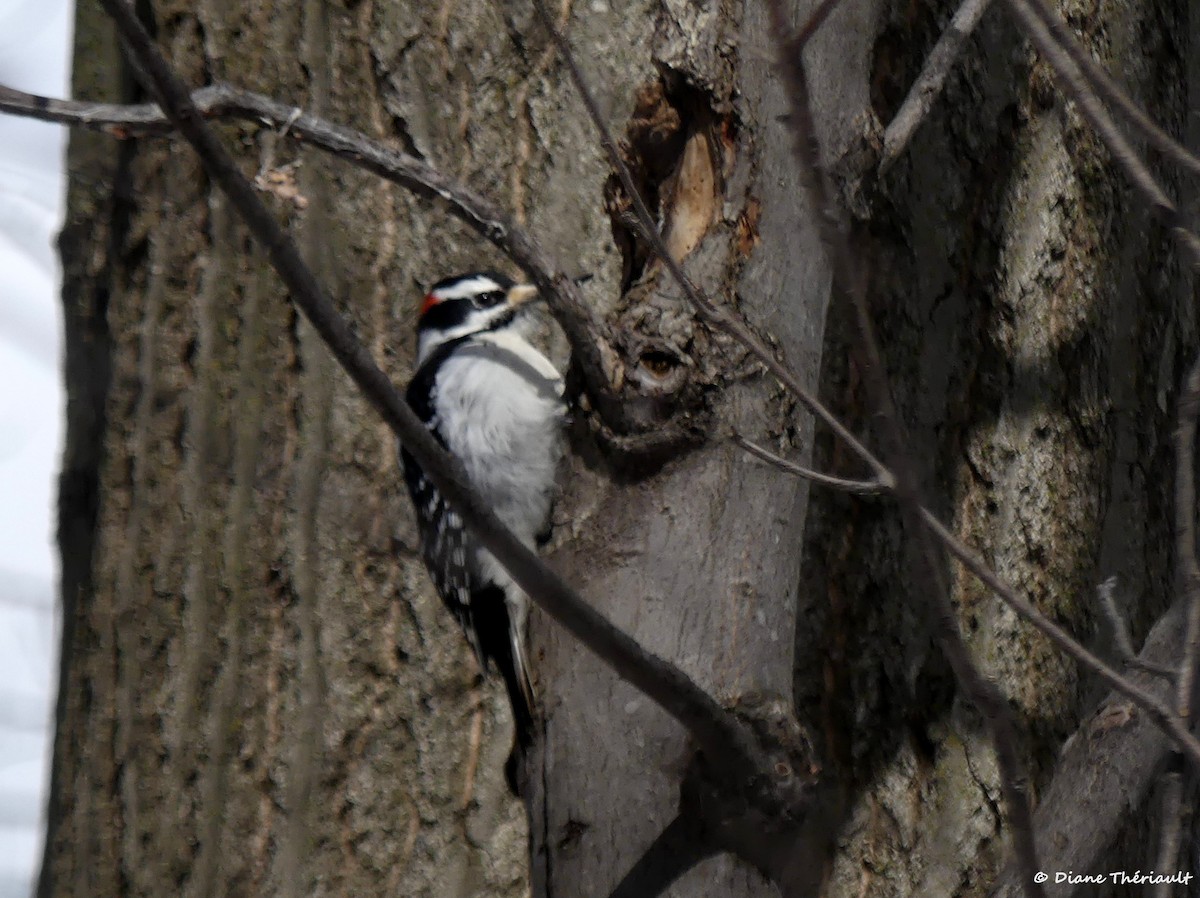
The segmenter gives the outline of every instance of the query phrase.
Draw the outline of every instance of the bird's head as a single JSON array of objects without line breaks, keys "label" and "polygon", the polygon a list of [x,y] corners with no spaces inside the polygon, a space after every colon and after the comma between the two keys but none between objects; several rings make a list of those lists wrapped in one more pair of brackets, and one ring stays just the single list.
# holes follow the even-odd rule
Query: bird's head
[{"label": "bird's head", "polygon": [[443,279],[432,286],[423,298],[418,321],[418,362],[422,362],[438,346],[450,340],[486,331],[498,331],[514,325],[523,306],[537,297],[537,288],[527,284],[514,284],[508,277],[492,272],[473,272]]}]

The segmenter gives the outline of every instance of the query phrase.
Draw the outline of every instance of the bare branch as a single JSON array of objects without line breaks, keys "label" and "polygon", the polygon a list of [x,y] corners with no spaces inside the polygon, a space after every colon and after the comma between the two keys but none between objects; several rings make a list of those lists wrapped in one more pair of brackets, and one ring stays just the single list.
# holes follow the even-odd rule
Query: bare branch
[{"label": "bare branch", "polygon": [[796,31],[795,40],[798,49],[802,49],[807,43],[823,25],[829,16],[840,4],[842,0],[823,0],[801,27]]},{"label": "bare branch", "polygon": [[[494,205],[448,179],[424,163],[349,128],[333,124],[266,97],[225,84],[199,89],[191,95],[200,113],[209,118],[236,118],[259,122],[272,127],[288,127],[290,135],[426,197],[445,199],[450,211],[511,257],[544,291],[578,358],[586,362],[590,352],[593,361],[583,369],[595,372],[590,380],[604,385],[595,392],[607,397],[607,373],[612,364],[599,353],[608,330],[583,302],[576,283],[567,283],[530,235],[510,220]],[[86,128],[124,137],[140,134],[167,135],[175,128],[155,104],[123,105],[60,100],[29,94],[0,85],[0,111]],[[813,413],[881,474],[884,470],[857,438],[784,366],[746,324],[706,299],[675,265],[686,295],[706,320],[729,333],[757,357]],[[667,253],[650,217],[649,230],[636,216],[629,222],[657,252]],[[627,178],[630,174],[618,155],[610,157]],[[612,412],[601,408],[606,420],[613,420]]]},{"label": "bare branch", "polygon": [[893,491],[894,483],[889,480],[879,479],[868,481],[841,478],[822,473],[788,460],[750,441],[739,434],[733,433],[732,440],[753,455],[788,473],[837,490],[859,495],[876,495]]},{"label": "bare branch", "polygon": [[1122,675],[1089,651],[1019,595],[927,510],[921,509],[925,524],[960,562],[997,595],[1024,620],[1032,624],[1067,654],[1127,697],[1169,735],[1188,756],[1196,766],[1200,768],[1200,742],[1181,722],[1168,705],[1151,692],[1141,687],[1130,678]]},{"label": "bare branch", "polygon": [[[1087,871],[1112,868],[1099,866],[1111,858],[1113,841],[1127,826],[1131,814],[1142,805],[1159,780],[1173,744],[1156,720],[1138,711],[1121,689],[1109,693],[1062,747],[1050,784],[1042,790],[1035,818],[1035,838],[1043,853],[1041,860],[1046,871]],[[1148,664],[1163,665],[1177,658],[1182,645],[1185,613],[1182,601],[1177,600],[1151,629],[1138,659]],[[1014,862],[1010,862],[993,894],[997,898],[1016,898],[1020,893],[1019,873]],[[1173,689],[1165,681],[1137,674],[1133,676],[1159,703],[1168,701]],[[1072,894],[1080,894],[1076,885],[1048,883],[1053,898],[1068,898]]]},{"label": "bare branch", "polygon": [[1116,576],[1112,576],[1103,581],[1097,588],[1097,594],[1100,600],[1101,608],[1113,634],[1114,644],[1118,655],[1126,666],[1162,677],[1174,682],[1180,673],[1177,669],[1142,660],[1135,653],[1127,624],[1115,601]]},{"label": "bare branch", "polygon": [[[1186,610],[1186,626],[1175,699],[1178,718],[1183,726],[1191,728],[1198,663],[1200,659],[1200,560],[1197,555],[1196,530],[1197,499],[1195,481],[1195,446],[1200,405],[1200,354],[1186,374],[1180,397],[1175,436],[1176,468],[1175,501],[1176,522],[1175,526],[1176,584]],[[1170,772],[1163,794],[1161,811],[1162,821],[1156,869],[1164,872],[1174,867],[1179,856],[1184,810],[1183,793],[1184,789],[1183,770],[1175,769]],[[1171,883],[1161,883],[1153,891],[1154,898],[1170,898],[1172,891]]]},{"label": "bare branch", "polygon": [[883,148],[878,168],[880,174],[885,173],[905,150],[914,133],[929,113],[940,94],[950,70],[957,61],[967,40],[993,0],[964,0],[954,15],[946,29],[928,56],[922,70],[899,109],[887,127],[883,139]]},{"label": "bare branch", "polygon": [[[402,186],[420,196],[444,203],[450,212],[511,258],[538,286],[567,337],[585,378],[587,389],[606,421],[621,421],[622,413],[611,393],[613,358],[608,329],[583,300],[577,282],[564,276],[531,235],[500,208],[425,163],[354,130],[330,122],[264,96],[222,83],[196,90],[189,98],[200,116],[212,119],[240,119],[287,131],[288,135]],[[121,105],[51,99],[30,94],[0,85],[0,111],[96,130],[124,139],[138,134],[167,136],[176,129],[157,104]]]},{"label": "bare branch", "polygon": [[1001,784],[1026,893],[1031,898],[1044,894],[1036,877],[1039,868],[1032,830],[1032,821],[1017,745],[1016,729],[1010,709],[997,687],[978,670],[964,641],[950,599],[938,552],[928,532],[918,525],[923,516],[932,517],[920,500],[906,435],[895,408],[866,299],[864,279],[856,274],[846,230],[821,167],[807,80],[802,58],[793,37],[782,0],[772,0],[770,7],[779,47],[779,64],[791,105],[790,124],[795,134],[794,152],[812,211],[826,248],[832,271],[832,291],[836,302],[852,305],[867,363],[863,373],[868,395],[892,443],[892,469],[903,516],[918,537],[921,578],[928,583],[934,627],[941,647],[964,692],[982,713],[988,725],[996,751]]},{"label": "bare branch", "polygon": [[[124,138],[140,134],[170,134],[175,128],[155,104],[124,105],[53,99],[16,90],[0,84],[0,111],[48,122],[68,125],[104,132],[118,138]],[[193,97],[194,104],[205,114],[210,114],[219,103],[218,97],[225,91],[222,85],[215,85],[198,90]]]},{"label": "bare branch", "polygon": [[1188,229],[1177,209],[1103,106],[1080,69],[1054,39],[1041,19],[1027,0],[1007,0],[1009,6],[1032,43],[1055,71],[1065,92],[1075,101],[1084,117],[1090,124],[1149,208],[1168,228],[1190,261],[1191,267],[1200,267],[1200,238]]},{"label": "bare branch", "polygon": [[1177,669],[1171,667],[1166,665],[1161,665],[1145,661],[1136,656],[1125,661],[1127,666],[1164,679],[1173,683],[1177,681],[1179,673]]},{"label": "bare branch", "polygon": [[[887,127],[883,141],[884,146],[879,165],[880,174],[886,172],[906,148],[914,132],[928,114],[941,91],[947,74],[959,56],[963,45],[991,4],[991,0],[965,0],[927,59],[925,65],[901,107]],[[1144,137],[1147,142],[1166,157],[1194,175],[1200,176],[1200,159],[1160,127],[1135,103],[1104,67],[1097,63],[1056,13],[1042,0],[1028,0],[1028,6],[1074,63],[1095,92]]]},{"label": "bare branch", "polygon": [[1102,609],[1113,633],[1115,647],[1123,660],[1132,659],[1135,655],[1131,638],[1125,621],[1117,607],[1114,594],[1117,583],[1117,577],[1111,576],[1097,586],[1097,595],[1100,600]]},{"label": "bare branch", "polygon": [[1130,124],[1135,127],[1156,150],[1194,175],[1200,176],[1200,159],[1158,126],[1128,95],[1103,67],[1096,62],[1058,15],[1042,0],[1029,0],[1029,6],[1090,82],[1092,88]]},{"label": "bare branch", "polygon": [[125,0],[99,0],[149,78],[148,88],[157,94],[168,117],[196,151],[209,174],[267,250],[268,257],[299,307],[344,369],[483,544],[499,560],[517,583],[547,612],[625,678],[677,719],[706,751],[735,770],[753,774],[763,769],[757,745],[743,726],[675,666],[651,654],[593,609],[498,520],[468,487],[462,467],[440,447],[353,334],[288,237],[191,102],[187,88],[170,67]]}]

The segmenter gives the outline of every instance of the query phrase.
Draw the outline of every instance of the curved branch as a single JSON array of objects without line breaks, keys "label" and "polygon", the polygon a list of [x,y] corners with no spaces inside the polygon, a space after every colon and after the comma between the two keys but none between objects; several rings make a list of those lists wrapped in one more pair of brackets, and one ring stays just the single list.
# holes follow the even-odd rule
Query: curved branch
[{"label": "curved branch", "polygon": [[821,4],[810,15],[803,25],[796,31],[795,40],[798,49],[803,48],[807,43],[820,29],[828,18],[840,4],[842,0],[822,0]]},{"label": "curved branch", "polygon": [[921,509],[922,522],[942,543],[945,548],[1024,620],[1034,625],[1055,644],[1079,663],[1098,675],[1113,688],[1127,697],[1176,742],[1182,751],[1189,756],[1194,764],[1200,765],[1200,742],[1172,711],[1170,707],[1153,692],[1140,686],[1129,677],[1118,672],[1071,637],[1067,632],[1044,616],[1038,609],[1019,595],[927,510]]},{"label": "curved branch", "polygon": [[[1183,726],[1192,727],[1198,662],[1200,664],[1200,559],[1197,555],[1196,522],[1195,446],[1200,408],[1200,356],[1196,357],[1185,378],[1180,395],[1175,436],[1176,470],[1175,515],[1176,586],[1186,609],[1186,627],[1175,697],[1176,713]],[[1170,870],[1178,859],[1183,826],[1184,770],[1171,769],[1162,798],[1160,842],[1156,869]],[[1172,886],[1164,883],[1153,890],[1154,898],[1171,898]]]},{"label": "curved branch", "polygon": [[735,433],[732,440],[749,453],[782,471],[832,489],[857,495],[877,495],[894,491],[894,483],[884,479],[878,479],[867,481],[844,478],[826,474],[788,460]]},{"label": "curved branch", "polygon": [[[1108,868],[1100,866],[1111,855],[1113,841],[1127,825],[1130,817],[1160,781],[1172,746],[1156,721],[1135,711],[1121,691],[1113,690],[1062,747],[1050,784],[1042,790],[1034,821],[1035,840],[1042,849],[1043,870],[1085,872]],[[1144,663],[1159,666],[1173,662],[1181,652],[1186,618],[1184,603],[1177,600],[1152,628],[1138,657]],[[999,878],[992,898],[1020,898],[1019,872],[1011,862]],[[1172,685],[1148,674],[1136,674],[1147,690],[1164,702],[1170,699]],[[1075,885],[1046,883],[1051,898],[1068,898],[1072,893],[1083,894]]]},{"label": "curved branch", "polygon": [[1153,664],[1138,658],[1132,646],[1132,641],[1127,623],[1117,606],[1114,595],[1118,579],[1113,575],[1097,586],[1097,596],[1100,602],[1100,608],[1109,625],[1116,653],[1124,665],[1165,678],[1174,684],[1180,673],[1177,668]]},{"label": "curved branch", "polygon": [[[199,113],[207,118],[248,120],[283,129],[300,140],[424,196],[444,198],[451,212],[511,257],[542,288],[588,379],[589,390],[607,421],[621,420],[621,413],[613,409],[608,387],[613,363],[606,328],[582,301],[577,284],[559,273],[531,237],[492,204],[441,175],[425,163],[383,145],[361,133],[302,112],[297,108],[224,83],[195,90],[191,97]],[[752,353],[812,412],[881,476],[887,472],[863,444],[802,383],[790,368],[778,360],[747,324],[706,299],[669,256],[664,243],[644,205],[645,218],[636,217],[630,223],[665,261],[700,314],[710,323],[726,331]],[[107,133],[122,139],[135,135],[170,135],[175,127],[156,104],[122,105],[45,98],[0,85],[0,111]],[[618,155],[610,155],[626,183],[626,190],[632,189],[632,179]],[[608,144],[616,150],[610,134]]]},{"label": "curved branch", "polygon": [[[189,101],[199,117],[210,119],[241,119],[276,128],[308,144],[402,186],[417,195],[442,202],[451,213],[511,258],[535,282],[565,333],[583,373],[588,392],[607,421],[621,421],[622,415],[611,389],[614,354],[608,328],[583,300],[577,281],[567,277],[528,232],[508,216],[502,209],[421,161],[350,128],[341,126],[260,94],[219,82],[189,94]],[[171,135],[177,128],[157,104],[120,105],[46,98],[0,85],[0,111],[100,131],[122,139],[137,135]]]},{"label": "curved branch", "polygon": [[1039,871],[1030,810],[1012,713],[1000,691],[977,667],[962,635],[935,541],[918,522],[932,516],[922,502],[908,440],[896,409],[866,297],[864,278],[857,273],[846,233],[820,163],[806,72],[781,0],[772,0],[770,7],[779,46],[779,65],[792,108],[790,123],[795,135],[794,153],[812,212],[827,252],[832,272],[833,297],[853,310],[860,343],[868,361],[863,372],[868,396],[891,444],[892,464],[902,517],[917,532],[918,572],[929,588],[930,612],[936,636],[961,688],[985,718],[996,752],[1001,788],[1013,833],[1013,843],[1028,898],[1039,898],[1044,894],[1035,875]]}]

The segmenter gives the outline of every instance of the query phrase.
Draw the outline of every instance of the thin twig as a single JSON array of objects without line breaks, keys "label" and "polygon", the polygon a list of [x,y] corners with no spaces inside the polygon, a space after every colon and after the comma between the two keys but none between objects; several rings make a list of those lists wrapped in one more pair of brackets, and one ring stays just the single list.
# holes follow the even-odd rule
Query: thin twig
[{"label": "thin twig", "polygon": [[[812,212],[831,263],[833,301],[853,307],[865,358],[864,380],[870,400],[892,444],[892,469],[904,519],[913,526],[929,513],[921,502],[907,438],[894,403],[867,302],[864,278],[857,275],[845,227],[821,167],[807,79],[801,54],[797,51],[782,0],[771,0],[770,8],[779,51],[779,65],[792,110],[788,121],[795,134],[794,152]],[[962,637],[937,549],[926,528],[909,526],[918,538],[921,579],[929,585],[932,616],[939,643],[963,691],[986,719],[995,749],[1002,790],[1026,895],[1037,898],[1044,894],[1036,875],[1039,869],[1030,809],[1011,710],[996,686],[978,670]]]},{"label": "thin twig", "polygon": [[1046,26],[1027,0],[1006,0],[1025,32],[1039,52],[1055,71],[1064,90],[1077,104],[1082,114],[1150,209],[1170,231],[1194,267],[1200,268],[1200,238],[1189,230],[1178,210],[1112,119],[1078,66],[1052,36]]},{"label": "thin twig", "polygon": [[1111,576],[1097,586],[1097,595],[1100,600],[1101,607],[1113,632],[1114,642],[1116,648],[1123,661],[1133,658],[1135,653],[1127,625],[1116,604],[1115,597],[1115,591],[1117,580],[1116,576]]},{"label": "thin twig", "polygon": [[1029,6],[1051,33],[1054,38],[1081,70],[1100,97],[1117,111],[1127,122],[1138,130],[1155,149],[1194,175],[1200,176],[1200,159],[1158,126],[1128,95],[1103,67],[1097,63],[1075,35],[1067,28],[1061,17],[1042,0],[1029,0]]},{"label": "thin twig", "polygon": [[[197,90],[192,96],[202,114],[210,118],[240,118],[278,127],[290,120],[292,136],[427,197],[436,196],[446,201],[450,211],[507,254],[545,291],[577,357],[586,359],[607,332],[578,294],[579,279],[567,283],[530,235],[505,217],[497,207],[467,190],[420,161],[385,146],[363,134],[307,114],[296,115],[296,108],[223,83]],[[122,105],[45,98],[0,86],[0,111],[125,136],[136,134],[168,135],[174,128],[156,104]],[[874,468],[869,451],[799,380],[746,325],[705,299],[685,275],[676,268],[689,299],[709,322],[727,331],[757,357],[809,409]],[[650,231],[635,217],[630,223],[648,243],[665,253],[665,247],[650,218]],[[609,363],[596,355],[592,367],[603,381]]]},{"label": "thin twig", "polygon": [[[1077,871],[1110,870],[1114,840],[1128,829],[1130,809],[1145,806],[1147,796],[1160,784],[1165,762],[1174,751],[1174,744],[1159,725],[1146,714],[1137,713],[1123,693],[1113,690],[1099,700],[1093,713],[1085,715],[1076,731],[1067,739],[1056,758],[1051,780],[1039,789],[1039,803],[1035,815],[1035,834],[1044,871]],[[1185,616],[1183,602],[1177,598],[1151,629],[1144,642],[1139,658],[1155,665],[1178,659],[1182,647]],[[1021,892],[1016,864],[1010,861],[1000,876],[991,898],[1017,898]],[[1163,702],[1169,702],[1175,690],[1165,680],[1144,680],[1144,686]],[[1066,894],[1070,889],[1062,888],[1055,893]]]},{"label": "thin twig", "polygon": [[1173,683],[1177,681],[1178,677],[1178,671],[1168,666],[1155,664],[1152,662],[1147,662],[1135,656],[1126,661],[1127,666],[1138,670],[1167,680]]},{"label": "thin twig", "polygon": [[1126,666],[1159,676],[1174,682],[1179,674],[1177,670],[1140,659],[1134,650],[1127,624],[1116,603],[1115,594],[1117,580],[1116,576],[1111,576],[1097,586],[1097,594],[1102,612],[1113,634],[1114,646],[1118,655]]},{"label": "thin twig", "polygon": [[801,27],[796,31],[795,40],[798,49],[802,49],[823,25],[829,16],[840,4],[843,0],[823,0]]},{"label": "thin twig", "polygon": [[924,523],[962,564],[995,593],[1024,620],[1032,624],[1056,645],[1083,666],[1099,676],[1116,690],[1129,698],[1175,741],[1179,748],[1200,768],[1200,742],[1182,723],[1169,706],[1097,657],[1018,594],[926,509],[921,509]]},{"label": "thin twig", "polygon": [[914,133],[929,113],[941,92],[948,74],[961,55],[963,47],[980,20],[991,4],[992,0],[964,0],[954,15],[946,29],[928,56],[922,70],[899,109],[887,127],[883,139],[883,148],[878,168],[880,174],[885,173],[905,150]]},{"label": "thin twig", "polygon": [[141,63],[168,117],[196,151],[210,177],[228,197],[254,235],[264,244],[269,258],[297,305],[345,370],[487,550],[492,553],[531,598],[621,675],[677,719],[705,749],[736,770],[753,774],[762,769],[758,748],[743,726],[673,664],[650,654],[586,603],[500,522],[491,510],[470,489],[460,464],[442,449],[357,340],[288,237],[192,103],[187,88],[171,68],[125,0],[100,0],[134,57]]},{"label": "thin twig", "polygon": [[867,481],[842,478],[820,472],[788,460],[747,439],[740,434],[734,433],[732,437],[733,441],[753,455],[783,471],[821,485],[845,492],[858,495],[877,495],[890,492],[895,488],[893,483],[879,479]]},{"label": "thin twig", "polygon": [[1132,668],[1161,678],[1169,681],[1173,683],[1177,681],[1179,672],[1175,669],[1165,665],[1161,665],[1146,661],[1136,656],[1126,660],[1126,665]]}]

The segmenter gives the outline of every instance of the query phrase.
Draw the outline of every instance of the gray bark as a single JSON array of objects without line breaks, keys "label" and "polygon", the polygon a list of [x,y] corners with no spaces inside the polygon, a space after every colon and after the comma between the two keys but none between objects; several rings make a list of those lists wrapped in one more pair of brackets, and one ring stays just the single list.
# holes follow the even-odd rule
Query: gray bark
[{"label": "gray bark", "polygon": [[[1107,873],[1120,868],[1111,862],[1109,852],[1129,819],[1139,817],[1169,761],[1171,744],[1160,729],[1135,710],[1123,696],[1112,692],[1061,750],[1052,781],[1042,795],[1042,807],[1035,820],[1038,845],[1042,847],[1042,867],[1049,872],[1090,871]],[[1172,663],[1179,657],[1185,626],[1182,606],[1178,603],[1152,628],[1140,657]],[[1138,673],[1137,680],[1166,702],[1173,698],[1173,685],[1162,678]],[[1056,898],[1074,893],[1080,885],[1051,876],[1046,885],[1047,894]],[[995,893],[1008,898],[1022,893],[1010,866]],[[1134,862],[1135,869],[1162,869],[1151,862],[1153,841],[1146,842],[1143,862]],[[1190,861],[1186,853],[1180,861],[1180,870],[1187,873]]]},{"label": "gray bark", "polygon": [[[749,694],[790,699],[796,614],[824,601],[821,593],[800,584],[798,540],[805,527],[808,485],[757,461],[721,437],[731,427],[805,460],[812,445],[812,423],[780,395],[776,387],[719,336],[708,345],[677,320],[682,296],[660,271],[639,285],[619,321],[643,330],[699,349],[693,361],[699,370],[713,365],[703,351],[721,356],[736,374],[725,377],[713,406],[715,440],[646,478],[623,482],[574,466],[569,504],[586,511],[572,522],[574,539],[555,555],[555,564],[572,573],[591,601],[652,651],[671,659],[728,705]],[[781,86],[772,71],[775,50],[765,8],[752,3],[742,12],[669,3],[658,14],[651,55],[668,77],[699,85],[707,116],[728,115],[734,139],[714,151],[724,164],[713,223],[687,261],[688,272],[713,295],[736,300],[749,320],[774,337],[787,361],[812,383],[819,369],[829,274],[797,177],[789,130],[774,124],[787,112]],[[679,778],[690,751],[686,735],[673,721],[552,627],[546,627],[544,669],[547,688],[546,816],[535,823],[535,876],[546,876],[548,895],[607,894],[635,859],[654,839],[679,808]],[[873,13],[867,4],[812,48],[821,136],[834,158],[854,134],[853,112],[864,108]],[[677,883],[670,895],[770,895],[776,892],[757,872],[725,855],[704,862]],[[585,39],[574,37],[581,56],[590,56]],[[678,231],[671,216],[663,230]]]}]

